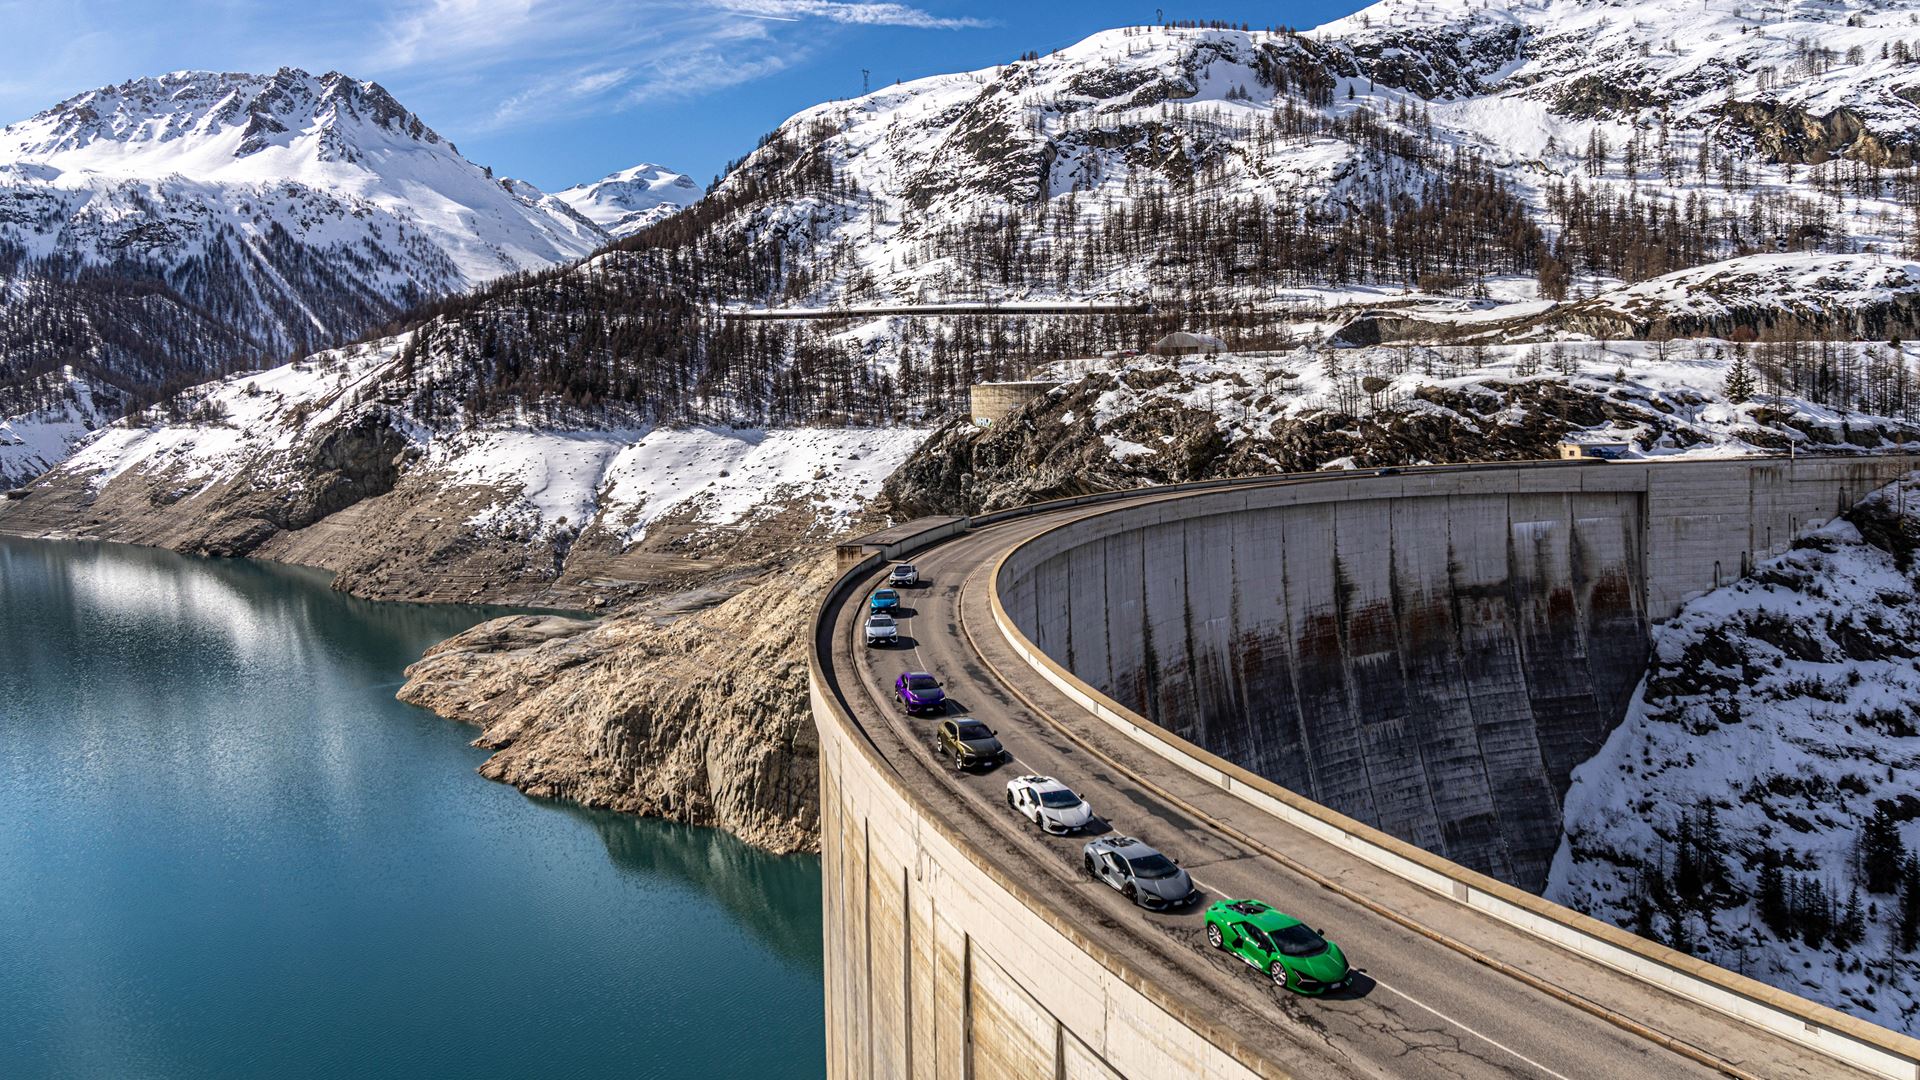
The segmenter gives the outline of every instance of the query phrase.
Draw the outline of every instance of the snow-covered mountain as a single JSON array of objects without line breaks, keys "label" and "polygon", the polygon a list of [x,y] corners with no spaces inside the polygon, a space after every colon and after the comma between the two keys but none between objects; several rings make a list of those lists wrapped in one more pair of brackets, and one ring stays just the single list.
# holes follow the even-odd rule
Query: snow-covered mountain
[{"label": "snow-covered mountain", "polygon": [[1746,577],[1692,602],[1656,635],[1655,658],[1623,721],[1597,756],[1577,769],[1565,803],[1565,838],[1550,872],[1547,896],[1799,994],[1909,1033],[1920,1030],[1920,866],[1909,853],[1920,849],[1920,725],[1914,704],[1920,700],[1920,590],[1914,559],[1920,540],[1920,474],[1878,491],[1853,510]]},{"label": "snow-covered mountain", "polygon": [[[920,79],[800,111],[746,155],[673,233],[600,257],[582,276],[617,267],[635,290],[609,303],[676,294],[692,324],[653,320],[642,354],[673,357],[673,381],[699,395],[738,380],[704,377],[720,326],[692,308],[720,305],[840,306],[865,301],[1153,300],[1168,321],[1197,308],[1224,337],[1260,336],[1301,308],[1340,302],[1360,287],[1555,301],[1756,252],[1896,250],[1913,234],[1904,198],[1920,94],[1908,34],[1920,4],[1759,5],[1689,0],[1388,3],[1306,33],[1197,27],[1125,27],[991,69]],[[191,264],[173,280],[247,281],[249,295],[221,295],[222,311],[272,309],[281,291],[300,297],[233,342],[213,328],[176,337],[266,353],[377,308],[398,290],[452,291],[492,273],[575,254],[613,232],[631,233],[697,191],[671,171],[645,165],[554,195],[488,177],[370,83],[286,71],[269,78],[181,74],[83,95],[0,136],[0,161],[19,160],[13,220],[51,223],[35,241],[73,251]],[[859,382],[892,381],[920,409],[956,404],[970,379],[1018,372],[1034,361],[1149,342],[1163,323],[1027,324],[1007,343],[973,328],[882,321],[852,328],[792,328],[748,342],[744,366],[769,386],[852,363]],[[202,255],[191,230],[152,208],[200,205],[171,186],[254,184]],[[275,290],[336,261],[272,257],[305,237],[352,253],[354,274]],[[516,343],[529,359],[613,344],[609,322],[585,338],[549,334]],[[510,299],[475,304],[550,303],[543,281]],[[124,182],[137,219],[103,197]],[[494,340],[529,330],[504,318]]]},{"label": "snow-covered mountain", "polygon": [[[1911,91],[1920,81],[1913,50],[1920,45],[1912,2],[1746,0],[1524,0],[1483,4],[1472,0],[1385,0],[1313,30],[1308,36],[1347,55],[1351,74],[1446,104],[1435,121],[1480,133],[1508,150],[1516,162],[1534,158],[1551,167],[1551,139],[1564,154],[1585,155],[1589,132],[1622,136],[1631,124],[1646,130],[1716,127],[1772,158],[1808,165],[1838,155],[1890,165],[1910,160],[1920,116]],[[1624,125],[1610,129],[1587,126],[1592,119]]]},{"label": "snow-covered mountain", "polygon": [[[62,395],[78,403],[103,385],[142,398],[236,368],[254,367],[356,337],[428,299],[459,293],[509,273],[544,269],[579,258],[614,238],[567,201],[474,163],[376,83],[286,68],[269,75],[181,71],[82,93],[0,131],[0,386],[21,386],[76,374],[89,382]],[[70,429],[57,420],[43,433],[32,415],[0,413],[18,438],[48,445]],[[20,482],[29,459],[17,453],[0,463],[0,486]],[[656,214],[668,213],[667,195],[679,192],[663,169],[646,167],[664,187]]]},{"label": "snow-covered mountain", "polygon": [[609,175],[601,180],[556,192],[554,196],[614,237],[626,237],[689,206],[701,196],[701,189],[690,177],[656,164],[642,163]]},{"label": "snow-covered mountain", "polygon": [[284,68],[270,75],[177,72],[86,92],[0,130],[0,208],[6,237],[33,256],[108,263],[131,256],[179,266],[219,244],[234,245],[240,262],[257,261],[263,291],[289,288],[268,273],[275,244],[290,244],[361,261],[357,275],[371,294],[402,299],[410,290],[448,293],[510,272],[542,268],[586,254],[606,240],[600,229],[527,185],[501,180],[473,162],[375,83]]},{"label": "snow-covered mountain", "polygon": [[[1505,190],[1476,192],[1490,204],[1516,201],[1540,233],[1530,238],[1496,217],[1448,234],[1485,248],[1457,261],[1423,256],[1429,276],[1538,275],[1545,264],[1629,280],[1758,250],[1893,248],[1913,238],[1909,211],[1896,190],[1920,130],[1919,5],[1585,0],[1390,0],[1303,34],[1202,28],[1121,28],[994,69],[917,80],[798,113],[718,186],[744,205],[728,225],[768,245],[819,251],[800,288],[783,279],[784,301],[1124,296],[1271,296],[1268,281],[1293,291],[1345,280],[1416,278],[1415,268],[1373,255],[1344,222],[1392,219],[1391,199],[1410,196],[1444,204],[1483,166]],[[1239,227],[1236,249],[1191,242],[1192,208],[1211,206]],[[749,188],[764,192],[777,174],[799,190],[785,198],[743,198]],[[1296,254],[1286,234],[1297,231],[1313,242]]]},{"label": "snow-covered mountain", "polygon": [[[1488,348],[1576,339],[1713,335],[1719,361],[1671,392],[1711,401],[1737,344],[1797,403],[1780,408],[1852,443],[1850,412],[1868,411],[1876,445],[1909,411],[1849,375],[1819,375],[1824,338],[1914,336],[1918,274],[1892,252],[1909,241],[1912,51],[1903,38],[1920,4],[1763,7],[1669,1],[1384,5],[1307,33],[1185,26],[1120,28],[992,69],[920,79],[804,110],[779,127],[667,229],[643,229],[583,263],[440,307],[357,393],[399,406],[434,431],[658,426],[928,423],[959,408],[972,381],[1021,376],[1052,362],[1144,346],[1171,328],[1212,331],[1241,353],[1271,353],[1305,341],[1394,340]],[[1154,301],[1152,315],[1014,315],[1003,309],[936,320],[879,317],[796,324],[734,321],[727,310],[769,304],[836,309],[866,301],[1140,300]],[[1370,380],[1413,398],[1392,352],[1344,364],[1315,409],[1267,413],[1288,460],[1320,464],[1349,452],[1286,430],[1371,406]],[[645,167],[554,197],[499,183],[501,195],[614,224],[673,180]],[[51,156],[101,124],[93,117],[45,122],[35,142]],[[254,136],[241,133],[226,156],[243,163]],[[1454,305],[1461,317],[1426,319],[1419,308]],[[1782,446],[1791,436],[1776,430],[1753,445]],[[1392,318],[1355,314],[1397,304]]]}]

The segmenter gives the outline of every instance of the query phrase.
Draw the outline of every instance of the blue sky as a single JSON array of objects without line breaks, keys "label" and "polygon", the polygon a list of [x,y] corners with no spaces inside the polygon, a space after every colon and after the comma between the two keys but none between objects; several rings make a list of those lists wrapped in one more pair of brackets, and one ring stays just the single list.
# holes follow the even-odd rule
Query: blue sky
[{"label": "blue sky", "polygon": [[[185,68],[267,71],[286,65],[377,79],[471,158],[550,190],[589,180],[642,160],[658,161],[706,181],[787,116],[818,101],[858,94],[864,67],[875,84],[1002,63],[1029,49],[1048,51],[1110,26],[1154,21],[1156,5],[1135,3],[920,0],[375,0],[341,3],[244,0],[0,0],[0,123],[24,118],[74,93],[131,77]],[[1365,5],[1355,0],[1302,0],[1284,3],[1219,0],[1198,8],[1165,7],[1167,18],[1218,18],[1265,25],[1310,26]]]}]

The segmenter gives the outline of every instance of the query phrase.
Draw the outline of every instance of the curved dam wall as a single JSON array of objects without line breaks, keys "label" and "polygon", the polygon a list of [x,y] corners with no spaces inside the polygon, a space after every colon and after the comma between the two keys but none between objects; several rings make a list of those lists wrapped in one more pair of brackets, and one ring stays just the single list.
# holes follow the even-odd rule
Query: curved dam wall
[{"label": "curved dam wall", "polygon": [[1910,457],[1631,463],[1335,480],[1203,492],[1173,501],[1130,505],[1047,532],[1019,549],[1001,566],[998,588],[1008,616],[1039,649],[1095,689],[1194,744],[1328,807],[1475,870],[1537,892],[1558,842],[1563,797],[1572,769],[1594,753],[1619,721],[1645,666],[1652,625],[1673,615],[1686,599],[1724,583],[1915,464]]}]

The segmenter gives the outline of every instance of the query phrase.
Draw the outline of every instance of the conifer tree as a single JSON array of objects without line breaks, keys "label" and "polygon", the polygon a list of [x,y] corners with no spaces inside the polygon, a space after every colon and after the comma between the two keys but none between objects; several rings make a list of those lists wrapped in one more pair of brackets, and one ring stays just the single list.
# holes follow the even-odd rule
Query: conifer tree
[{"label": "conifer tree", "polygon": [[1903,867],[1896,942],[1902,952],[1912,952],[1920,943],[1920,857],[1909,856]]},{"label": "conifer tree", "polygon": [[1755,392],[1755,381],[1743,354],[1737,352],[1727,371],[1724,381],[1724,394],[1729,402],[1737,404],[1749,401]]},{"label": "conifer tree", "polygon": [[1865,887],[1869,893],[1888,895],[1899,891],[1908,859],[1898,824],[1883,801],[1862,827],[1859,843],[1861,866]]},{"label": "conifer tree", "polygon": [[1831,935],[1832,942],[1836,949],[1846,950],[1859,943],[1864,935],[1865,920],[1860,901],[1858,888],[1850,890],[1849,898],[1836,919]]},{"label": "conifer tree", "polygon": [[1757,908],[1762,922],[1778,936],[1789,936],[1791,916],[1787,877],[1782,869],[1779,853],[1769,844],[1762,851],[1762,866],[1758,881]]}]

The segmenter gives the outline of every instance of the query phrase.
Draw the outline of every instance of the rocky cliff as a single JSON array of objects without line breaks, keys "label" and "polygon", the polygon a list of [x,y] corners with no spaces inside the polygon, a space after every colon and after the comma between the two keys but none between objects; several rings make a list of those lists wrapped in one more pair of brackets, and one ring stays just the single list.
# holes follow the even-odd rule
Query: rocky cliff
[{"label": "rocky cliff", "polygon": [[712,608],[688,613],[639,608],[595,622],[532,614],[494,620],[440,644],[410,668],[401,699],[482,729],[474,744],[496,751],[479,771],[529,794],[725,829],[757,846],[780,852],[815,850],[818,844],[818,773],[816,736],[808,706],[805,644],[817,600],[835,576],[829,557],[786,567]]}]

